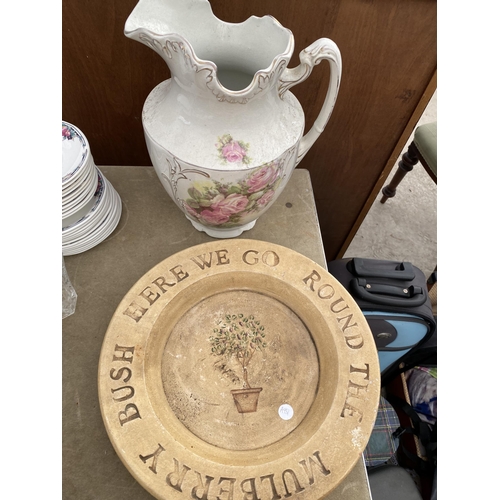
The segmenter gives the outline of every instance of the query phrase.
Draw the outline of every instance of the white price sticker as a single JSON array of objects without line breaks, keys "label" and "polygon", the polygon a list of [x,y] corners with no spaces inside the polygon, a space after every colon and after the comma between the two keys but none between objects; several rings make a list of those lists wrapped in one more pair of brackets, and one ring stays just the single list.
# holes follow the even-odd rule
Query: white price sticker
[{"label": "white price sticker", "polygon": [[284,404],[279,407],[279,408],[278,412],[280,417],[284,420],[290,420],[293,416],[294,412],[292,407],[288,404]]}]

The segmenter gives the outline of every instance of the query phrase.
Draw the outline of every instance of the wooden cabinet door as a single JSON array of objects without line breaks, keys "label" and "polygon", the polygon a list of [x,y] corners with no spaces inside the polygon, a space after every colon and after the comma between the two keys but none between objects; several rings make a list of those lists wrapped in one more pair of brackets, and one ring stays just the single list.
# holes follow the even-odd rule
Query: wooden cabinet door
[{"label": "wooden cabinet door", "polygon": [[[338,43],[343,59],[343,75],[337,103],[326,129],[298,166],[310,170],[327,260],[335,258],[353,234],[375,193],[389,172],[391,159],[396,158],[435,88],[437,33],[436,0],[318,0],[310,1],[278,0],[271,2],[264,0],[211,0],[213,12],[227,22],[240,22],[252,15],[271,14],[294,33],[295,49],[290,68],[298,64],[298,53],[318,38],[327,37]],[[141,119],[143,102],[155,85],[169,77],[168,69],[160,57],[147,47],[124,36],[123,27],[137,0],[65,0],[62,4],[63,33],[62,70],[63,81],[62,118],[80,127],[88,138],[97,165],[151,165],[144,141]],[[292,89],[304,108],[306,116],[306,130],[312,125],[322,104],[328,85],[328,64],[324,62],[316,67],[306,81]]]}]

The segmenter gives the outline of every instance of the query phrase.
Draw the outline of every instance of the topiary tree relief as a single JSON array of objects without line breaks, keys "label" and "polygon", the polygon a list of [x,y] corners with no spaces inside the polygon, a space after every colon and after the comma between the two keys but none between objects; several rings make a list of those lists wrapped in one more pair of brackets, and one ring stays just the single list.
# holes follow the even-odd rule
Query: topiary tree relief
[{"label": "topiary tree relief", "polygon": [[256,351],[260,351],[268,346],[265,341],[265,328],[253,315],[245,316],[243,314],[233,315],[226,314],[224,319],[219,320],[217,327],[213,329],[213,334],[209,339],[212,347],[211,351],[212,355],[225,357],[228,359],[234,357],[241,366],[243,377],[243,388],[251,388],[248,378],[248,367]]}]

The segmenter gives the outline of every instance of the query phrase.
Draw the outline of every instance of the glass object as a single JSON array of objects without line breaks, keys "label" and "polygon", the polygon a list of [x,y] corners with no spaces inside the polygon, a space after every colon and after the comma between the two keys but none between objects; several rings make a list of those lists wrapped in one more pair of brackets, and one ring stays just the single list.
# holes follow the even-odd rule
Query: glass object
[{"label": "glass object", "polygon": [[73,314],[76,308],[77,296],[76,292],[70,280],[66,269],[64,260],[64,256],[62,256],[62,319],[63,319]]}]

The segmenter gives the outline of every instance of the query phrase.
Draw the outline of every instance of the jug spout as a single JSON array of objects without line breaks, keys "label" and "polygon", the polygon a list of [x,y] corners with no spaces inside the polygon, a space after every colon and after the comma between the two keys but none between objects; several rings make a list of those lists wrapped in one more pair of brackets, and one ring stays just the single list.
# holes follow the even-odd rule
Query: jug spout
[{"label": "jug spout", "polygon": [[183,24],[188,26],[197,20],[212,13],[212,9],[208,0],[139,0],[126,22],[124,31],[126,36],[137,39],[137,30],[145,29],[157,34],[171,34],[183,32]]},{"label": "jug spout", "polygon": [[124,33],[127,37],[143,43],[153,49],[165,60],[175,81],[185,89],[212,93],[219,101],[238,102],[246,102],[256,94],[276,83],[279,76],[288,64],[294,48],[294,41],[292,33],[271,16],[256,17],[252,16],[242,23],[227,23],[214,16],[209,0],[140,0],[126,21]]}]

